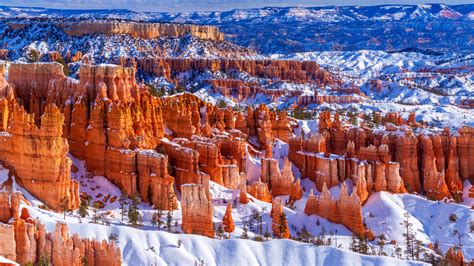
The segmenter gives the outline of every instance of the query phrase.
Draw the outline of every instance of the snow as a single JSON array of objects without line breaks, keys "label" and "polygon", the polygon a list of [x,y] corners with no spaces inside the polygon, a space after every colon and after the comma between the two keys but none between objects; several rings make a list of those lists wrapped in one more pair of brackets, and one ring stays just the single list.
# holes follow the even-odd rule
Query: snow
[{"label": "snow", "polygon": [[6,257],[0,256],[0,264],[7,265],[19,265],[19,264],[11,260],[4,258]]}]

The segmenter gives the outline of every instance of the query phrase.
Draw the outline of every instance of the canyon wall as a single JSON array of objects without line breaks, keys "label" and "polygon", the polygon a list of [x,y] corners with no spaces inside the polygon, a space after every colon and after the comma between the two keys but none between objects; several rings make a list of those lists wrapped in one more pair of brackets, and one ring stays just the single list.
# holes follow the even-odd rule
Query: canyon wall
[{"label": "canyon wall", "polygon": [[[129,35],[135,38],[152,39],[164,37],[165,38],[178,38],[186,35],[190,35],[200,39],[207,40],[220,41],[224,41],[224,34],[215,26],[184,24],[160,23],[152,23],[134,22],[130,21],[126,22],[122,21],[104,20],[82,21],[53,21],[53,24],[57,27],[61,28],[67,34],[73,36],[91,35],[95,34],[114,35],[120,35],[122,34]],[[12,21],[7,24],[12,28],[17,30],[28,26],[28,23]]]}]

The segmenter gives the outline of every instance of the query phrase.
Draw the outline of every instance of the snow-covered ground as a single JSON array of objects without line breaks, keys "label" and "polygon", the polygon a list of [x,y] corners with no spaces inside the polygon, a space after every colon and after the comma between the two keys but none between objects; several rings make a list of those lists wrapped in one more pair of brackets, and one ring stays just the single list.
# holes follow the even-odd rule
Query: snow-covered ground
[{"label": "snow-covered ground", "polygon": [[[425,122],[431,126],[442,127],[461,127],[465,125],[474,126],[474,109],[463,108],[462,100],[474,100],[474,57],[472,53],[449,53],[441,55],[429,55],[415,52],[397,53],[390,53],[382,51],[325,51],[290,54],[279,54],[271,55],[270,58],[277,59],[314,60],[323,68],[347,82],[352,82],[358,85],[366,96],[362,104],[340,105],[333,104],[325,106],[335,110],[350,107],[360,111],[400,112],[404,118],[408,117],[410,112],[416,112],[416,121]],[[378,81],[380,85],[380,89],[375,89],[371,82]]]}]

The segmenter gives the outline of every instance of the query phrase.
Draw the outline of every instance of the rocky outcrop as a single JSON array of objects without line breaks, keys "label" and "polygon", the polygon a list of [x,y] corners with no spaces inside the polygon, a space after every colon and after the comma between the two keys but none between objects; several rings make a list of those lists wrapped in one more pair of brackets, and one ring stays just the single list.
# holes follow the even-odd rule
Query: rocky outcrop
[{"label": "rocky outcrop", "polygon": [[12,125],[8,133],[0,136],[1,143],[0,148],[0,159],[2,160],[13,169],[17,177],[16,181],[26,189],[33,195],[55,210],[60,210],[65,207],[69,209],[73,209],[79,206],[79,195],[77,182],[71,180],[70,172],[71,168],[71,160],[67,157],[68,147],[67,140],[61,137],[64,118],[59,109],[53,105],[46,106],[40,121],[40,127],[36,126],[33,115],[27,114],[21,106],[15,105],[13,112]]},{"label": "rocky outcrop", "polygon": [[177,75],[184,72],[191,71],[206,72],[204,71],[229,73],[233,71],[245,72],[252,76],[269,79],[275,79],[288,80],[298,82],[308,82],[323,86],[330,84],[337,84],[338,82],[330,73],[321,69],[315,61],[276,60],[257,60],[222,58],[216,59],[194,58],[149,58],[145,61],[138,61],[138,67],[149,74],[154,74],[162,77],[166,73],[173,73]]},{"label": "rocky outcrop", "polygon": [[363,224],[362,209],[361,201],[355,192],[355,190],[349,197],[345,183],[342,183],[339,199],[336,200],[332,198],[325,184],[319,197],[314,196],[313,192],[311,191],[306,203],[304,211],[306,215],[318,215],[331,221],[336,223],[340,223],[344,225],[357,235],[364,236],[366,231]]},{"label": "rocky outcrop", "polygon": [[445,180],[445,172],[438,172],[437,167],[435,161],[435,157],[433,147],[431,140],[428,136],[420,136],[421,148],[422,152],[421,161],[421,168],[424,179],[423,187],[428,198],[435,200],[440,200],[446,197],[450,196],[449,190]]},{"label": "rocky outcrop", "polygon": [[229,201],[227,205],[225,214],[222,221],[224,231],[230,233],[232,233],[235,229],[235,227],[232,216],[232,203]]},{"label": "rocky outcrop", "polygon": [[[85,260],[90,265],[121,265],[121,253],[119,248],[115,247],[114,242],[107,243],[106,241],[99,242],[94,239],[82,239],[76,234],[70,237],[68,233],[68,229],[66,224],[58,223],[54,232],[50,233],[46,233],[44,225],[28,223],[21,219],[18,219],[13,222],[14,240],[12,243],[16,243],[16,257],[15,261],[22,265],[30,263],[36,263],[41,260],[46,261],[55,265],[83,265]],[[0,249],[0,255],[6,251]]]},{"label": "rocky outcrop", "polygon": [[278,160],[270,158],[261,158],[261,174],[260,179],[263,182],[270,184],[272,196],[287,195],[294,194],[293,197],[295,200],[299,199],[300,191],[299,184],[297,184],[291,170],[291,162],[285,157],[282,172],[280,172],[278,164]]},{"label": "rocky outcrop", "polygon": [[8,223],[11,218],[15,219],[19,218],[20,215],[19,211],[20,203],[22,198],[22,194],[18,192],[8,191],[0,191],[0,222],[4,223]]},{"label": "rocky outcrop", "polygon": [[290,238],[290,232],[288,227],[288,223],[286,219],[286,215],[283,211],[283,207],[281,198],[276,198],[272,203],[271,218],[272,216],[272,229],[274,236],[279,238],[284,239]]},{"label": "rocky outcrop", "polygon": [[0,239],[3,241],[0,241],[0,256],[2,256],[9,260],[16,261],[16,250],[15,233],[13,225],[2,223],[0,223]]},{"label": "rocky outcrop", "polygon": [[241,184],[239,188],[239,202],[243,204],[247,204],[249,201],[248,197],[247,196],[247,188],[246,184]]},{"label": "rocky outcrop", "polygon": [[237,189],[239,188],[241,184],[245,184],[246,180],[246,175],[243,173],[239,173],[239,169],[237,165],[223,165],[222,168],[223,185],[228,188],[231,189]]},{"label": "rocky outcrop", "polygon": [[207,185],[197,184],[185,184],[181,186],[181,190],[182,198],[181,196],[182,217],[182,227],[184,232],[187,233],[203,235],[209,237],[214,238],[214,225],[212,221],[213,215],[213,205]]},{"label": "rocky outcrop", "polygon": [[257,199],[266,202],[271,203],[272,201],[272,196],[269,190],[268,184],[258,179],[258,180],[249,186],[247,186],[247,189],[248,193]]},{"label": "rocky outcrop", "polygon": [[138,188],[141,195],[146,195],[145,199],[154,205],[159,209],[164,210],[172,210],[177,208],[177,200],[174,188],[174,178],[168,174],[168,157],[153,150],[140,150],[137,154],[137,164],[138,184]]},{"label": "rocky outcrop", "polygon": [[62,22],[57,22],[56,25],[63,29],[68,35],[77,36],[92,34],[96,34],[115,35],[126,34],[136,38],[151,39],[159,38],[163,37],[170,38],[180,37],[188,34],[198,38],[206,40],[223,41],[224,39],[224,34],[220,32],[218,28],[213,26],[201,25],[179,24],[153,23],[131,22],[124,22],[108,20],[104,21],[96,20],[98,21],[90,21],[74,22],[70,21]]}]

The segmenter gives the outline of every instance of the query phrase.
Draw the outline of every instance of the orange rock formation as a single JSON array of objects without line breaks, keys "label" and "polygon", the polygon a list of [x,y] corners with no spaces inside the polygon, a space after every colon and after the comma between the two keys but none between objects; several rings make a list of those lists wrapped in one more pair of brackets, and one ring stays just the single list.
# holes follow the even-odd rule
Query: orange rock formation
[{"label": "orange rock formation", "polygon": [[79,36],[89,34],[101,34],[112,35],[127,34],[136,38],[153,39],[163,37],[180,37],[184,35],[189,34],[198,38],[202,39],[220,41],[224,40],[224,34],[220,32],[218,28],[213,26],[201,25],[172,24],[160,23],[121,22],[117,21],[85,21],[83,22],[59,22],[55,24],[63,29],[68,35]]},{"label": "orange rock formation", "polygon": [[314,196],[313,192],[311,191],[306,203],[304,212],[308,215],[312,215],[316,214],[333,222],[342,224],[349,228],[353,232],[361,236],[365,235],[365,229],[363,225],[362,208],[360,199],[354,191],[349,197],[345,183],[343,183],[340,192],[340,196],[338,200],[334,200],[331,196],[325,184],[319,197]]},{"label": "orange rock formation", "polygon": [[11,218],[15,219],[19,218],[19,209],[20,203],[22,196],[22,194],[18,192],[6,191],[0,191],[0,222],[4,223],[8,223]]},{"label": "orange rock formation", "polygon": [[272,216],[272,226],[273,234],[277,237],[283,239],[291,238],[290,237],[290,232],[288,227],[288,223],[286,219],[286,216],[283,211],[283,207],[282,202],[280,198],[276,198],[272,203],[271,218]]},{"label": "orange rock formation", "polygon": [[181,190],[182,196],[181,200],[182,214],[182,228],[185,233],[198,234],[214,238],[214,225],[212,220],[213,216],[213,203],[207,186],[202,184],[186,184],[181,186]]},{"label": "orange rock formation", "polygon": [[227,205],[225,214],[223,218],[222,222],[224,229],[224,231],[230,233],[234,231],[235,227],[232,216],[232,203],[229,201]]},{"label": "orange rock formation", "polygon": [[46,106],[44,113],[40,119],[40,128],[36,126],[33,115],[28,115],[22,107],[15,105],[13,112],[12,125],[8,133],[0,136],[0,159],[13,168],[17,177],[17,182],[24,187],[32,194],[44,202],[53,209],[60,210],[65,206],[71,210],[79,206],[78,183],[70,180],[71,160],[66,156],[68,151],[68,144],[66,139],[62,138],[62,127],[64,119],[58,108],[53,105]]},{"label": "orange rock formation", "polygon": [[94,239],[82,239],[76,234],[70,237],[68,233],[68,229],[66,224],[57,223],[55,232],[51,233],[46,233],[44,225],[38,224],[28,223],[21,219],[17,219],[10,225],[0,223],[0,234],[2,241],[0,241],[0,255],[17,262],[21,265],[32,263],[36,263],[40,260],[47,259],[53,265],[83,265],[85,260],[90,265],[121,265],[121,253],[119,248],[115,247],[114,242],[107,243],[104,239],[101,243]]}]

